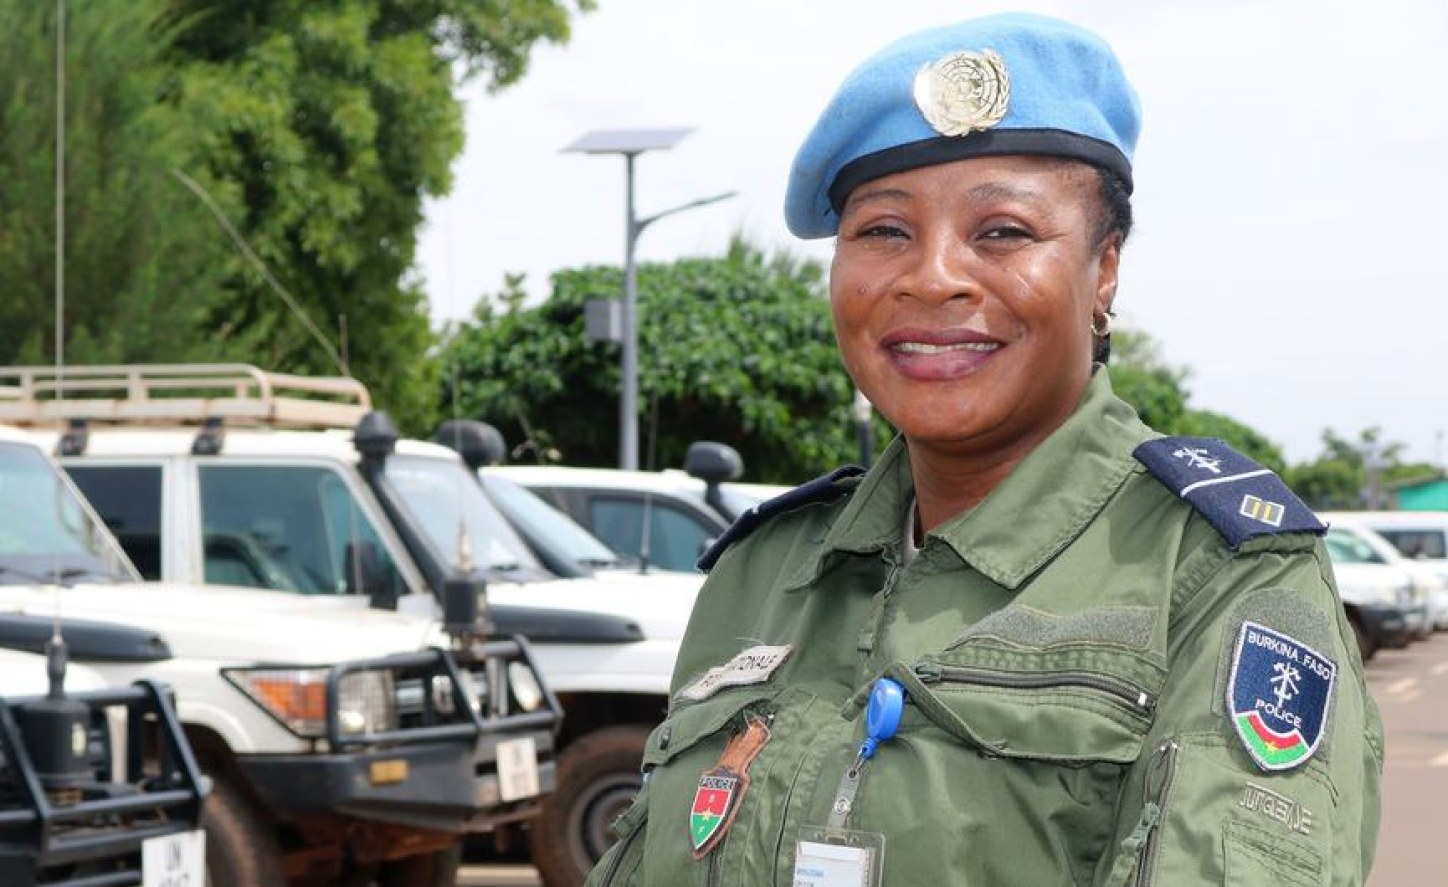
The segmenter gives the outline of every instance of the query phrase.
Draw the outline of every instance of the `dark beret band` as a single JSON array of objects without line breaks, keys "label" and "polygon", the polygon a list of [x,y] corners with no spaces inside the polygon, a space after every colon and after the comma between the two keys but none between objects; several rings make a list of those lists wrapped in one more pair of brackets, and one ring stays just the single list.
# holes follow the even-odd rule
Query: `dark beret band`
[{"label": "dark beret band", "polygon": [[1075,133],[1043,128],[1037,129],[993,130],[973,133],[965,138],[943,136],[896,146],[860,157],[844,165],[828,189],[830,203],[836,214],[841,213],[850,194],[861,184],[892,174],[963,159],[988,156],[1017,155],[1047,156],[1079,160],[1106,168],[1121,177],[1129,194],[1133,188],[1130,162],[1116,146],[1104,141]]}]

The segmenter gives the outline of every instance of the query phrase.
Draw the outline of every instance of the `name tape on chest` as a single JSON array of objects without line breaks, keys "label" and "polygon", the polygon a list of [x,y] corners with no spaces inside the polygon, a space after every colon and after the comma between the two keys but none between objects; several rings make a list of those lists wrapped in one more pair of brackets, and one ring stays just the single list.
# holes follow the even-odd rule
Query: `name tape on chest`
[{"label": "name tape on chest", "polygon": [[1235,731],[1258,766],[1265,771],[1287,770],[1304,764],[1318,748],[1325,733],[1337,669],[1336,662],[1288,635],[1247,620],[1240,629],[1233,655],[1227,693],[1227,704]]},{"label": "name tape on chest", "polygon": [[679,692],[679,697],[696,702],[707,698],[725,687],[739,686],[763,683],[783,664],[792,650],[792,645],[781,645],[775,646],[761,645],[744,650],[724,665],[711,668],[700,678]]},{"label": "name tape on chest", "polygon": [[1192,437],[1168,437],[1145,442],[1132,453],[1156,478],[1195,508],[1235,548],[1254,536],[1300,531],[1322,534],[1327,529],[1310,509],[1273,472],[1217,439]]}]

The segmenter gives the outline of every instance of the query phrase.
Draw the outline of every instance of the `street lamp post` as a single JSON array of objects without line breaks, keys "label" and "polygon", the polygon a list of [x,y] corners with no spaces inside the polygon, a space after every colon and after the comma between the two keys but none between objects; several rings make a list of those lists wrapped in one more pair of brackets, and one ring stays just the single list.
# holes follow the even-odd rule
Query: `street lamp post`
[{"label": "street lamp post", "polygon": [[622,329],[621,391],[619,411],[619,468],[627,470],[638,470],[638,338],[635,248],[639,236],[646,227],[662,218],[732,197],[735,191],[700,199],[639,219],[636,214],[634,197],[635,157],[649,150],[666,150],[676,144],[689,133],[688,129],[592,130],[562,150],[566,152],[621,155],[625,158],[626,178],[626,235],[623,297],[621,323]]}]

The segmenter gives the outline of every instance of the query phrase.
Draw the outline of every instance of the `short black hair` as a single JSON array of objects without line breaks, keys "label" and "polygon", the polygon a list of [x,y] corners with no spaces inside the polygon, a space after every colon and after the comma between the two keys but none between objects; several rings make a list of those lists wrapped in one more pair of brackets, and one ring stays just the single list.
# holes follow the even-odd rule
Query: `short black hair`
[{"label": "short black hair", "polygon": [[1095,231],[1093,236],[1098,246],[1113,234],[1118,234],[1122,245],[1127,240],[1134,222],[1129,187],[1119,174],[1103,166],[1092,164],[1098,175],[1098,204],[1094,213]]},{"label": "short black hair", "polygon": [[[1130,197],[1130,190],[1119,174],[1105,167],[1092,164],[1098,173],[1098,200],[1093,212],[1094,229],[1093,236],[1095,245],[1099,247],[1115,234],[1118,238],[1118,243],[1123,246],[1132,230],[1133,212]],[[1111,349],[1110,332],[1104,336],[1094,337],[1092,359],[1094,363],[1105,365],[1109,360]]]}]

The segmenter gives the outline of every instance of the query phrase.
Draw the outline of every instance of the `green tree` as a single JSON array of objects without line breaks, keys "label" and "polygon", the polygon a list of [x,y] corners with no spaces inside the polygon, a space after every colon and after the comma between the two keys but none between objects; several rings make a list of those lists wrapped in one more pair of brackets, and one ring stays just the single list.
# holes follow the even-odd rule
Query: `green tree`
[{"label": "green tree", "polygon": [[1288,468],[1285,478],[1289,486],[1312,507],[1321,510],[1386,507],[1390,505],[1388,487],[1403,481],[1440,476],[1440,470],[1433,464],[1403,461],[1404,444],[1384,440],[1381,428],[1371,427],[1361,431],[1354,441],[1327,428],[1322,435],[1323,450],[1315,460]]},{"label": "green tree", "polygon": [[[70,3],[65,39],[65,304],[66,356],[71,362],[182,361],[207,357],[204,317],[218,283],[210,222],[203,207],[176,185],[168,170],[190,163],[186,127],[176,109],[157,102],[166,84],[164,49],[167,34],[152,27],[160,8],[154,0],[123,3]],[[55,223],[56,112],[60,83],[56,70],[56,6],[32,0],[0,0],[0,163],[0,364],[47,363],[54,359],[55,258],[59,232]]]},{"label": "green tree", "polygon": [[[736,238],[724,257],[642,265],[639,270],[641,461],[656,467],[681,465],[686,446],[694,439],[720,440],[741,451],[749,478],[792,484],[859,457],[848,413],[854,389],[837,356],[820,265],[781,254],[772,257]],[[523,308],[515,297],[481,303],[472,321],[454,332],[441,358],[458,372],[457,402],[462,413],[489,421],[523,449],[556,450],[569,465],[617,465],[619,346],[588,343],[584,334],[584,304],[591,299],[617,297],[623,289],[620,268],[588,267],[555,273],[550,297],[536,308]],[[447,385],[440,405],[450,409],[454,391]]]},{"label": "green tree", "polygon": [[1120,397],[1133,405],[1144,422],[1164,434],[1217,438],[1269,468],[1281,473],[1286,463],[1279,446],[1261,433],[1226,415],[1190,407],[1190,393],[1185,384],[1190,374],[1186,368],[1172,366],[1162,356],[1159,344],[1144,331],[1120,330],[1113,334],[1113,354],[1109,365],[1113,388]]},{"label": "green tree", "polygon": [[1184,385],[1187,375],[1186,369],[1169,366],[1161,355],[1159,345],[1145,332],[1119,328],[1112,335],[1112,355],[1108,365],[1113,389],[1118,396],[1132,405],[1145,423],[1165,433],[1182,421],[1186,413],[1189,394]]},{"label": "green tree", "polygon": [[[347,329],[351,369],[408,430],[430,425],[437,364],[423,358],[434,344],[420,281],[411,274],[423,198],[447,193],[451,164],[463,145],[461,109],[453,94],[456,74],[485,77],[490,89],[505,87],[523,75],[531,48],[540,40],[562,42],[570,35],[568,0],[247,0],[169,0],[177,78],[171,99],[191,121],[202,160],[185,172],[215,181],[214,198],[270,269],[322,330]],[[233,252],[226,261],[222,297],[208,310],[219,345],[272,367],[295,371],[336,372],[336,361],[252,268]],[[579,12],[592,8],[592,0],[573,0]]]}]

